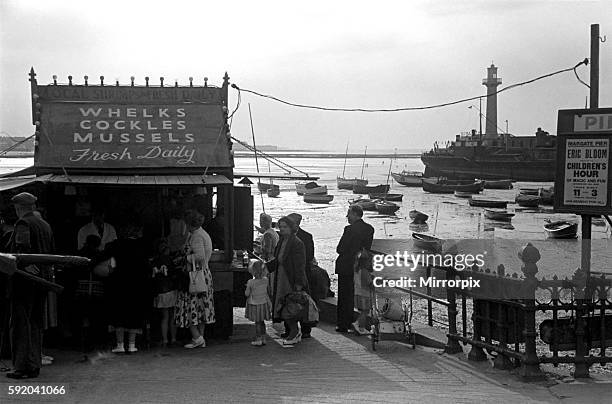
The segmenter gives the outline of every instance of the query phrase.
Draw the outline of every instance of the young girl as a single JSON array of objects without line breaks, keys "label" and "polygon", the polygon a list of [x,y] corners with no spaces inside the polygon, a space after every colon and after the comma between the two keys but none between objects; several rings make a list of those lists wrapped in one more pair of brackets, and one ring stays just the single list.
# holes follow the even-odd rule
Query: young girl
[{"label": "young girl", "polygon": [[247,298],[245,313],[245,317],[255,323],[256,338],[250,344],[254,346],[261,346],[266,344],[266,332],[264,320],[271,320],[271,308],[272,306],[268,292],[268,280],[263,262],[259,260],[251,259],[249,266],[249,273],[254,277],[247,281],[245,295]]},{"label": "young girl", "polygon": [[157,247],[158,255],[152,259],[151,263],[153,271],[154,289],[155,295],[153,306],[161,311],[161,323],[162,347],[167,347],[176,343],[176,326],[174,322],[174,308],[177,302],[176,271],[172,260],[170,256],[170,249],[168,244],[165,239],[157,240]]}]

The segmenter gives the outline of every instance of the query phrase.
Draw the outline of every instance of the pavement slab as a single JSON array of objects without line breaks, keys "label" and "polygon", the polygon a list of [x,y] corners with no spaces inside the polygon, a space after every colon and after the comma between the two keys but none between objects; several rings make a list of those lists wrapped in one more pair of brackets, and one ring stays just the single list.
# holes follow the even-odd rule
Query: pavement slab
[{"label": "pavement slab", "polygon": [[[492,369],[488,363],[467,362],[462,354],[450,356],[433,349],[418,347],[414,349],[400,341],[380,341],[375,352],[371,350],[369,338],[336,333],[331,325],[324,324],[312,330],[312,337],[293,347],[284,347],[270,326],[267,333],[272,336],[265,347],[251,347],[252,328],[237,317],[236,333],[229,342],[210,342],[206,348],[191,350],[181,348],[153,349],[129,355],[116,355],[106,352],[93,354],[84,362],[80,353],[61,351],[50,352],[56,359],[53,365],[44,367],[38,379],[16,383],[6,378],[0,378],[0,403],[20,402],[103,403],[261,403],[300,403],[304,402],[331,403],[360,402],[369,403],[547,403],[574,400],[569,402],[590,402],[589,384],[567,383],[555,385],[521,383],[511,372]],[[7,395],[9,385],[64,385],[67,391],[65,395]],[[602,382],[593,398],[602,397],[604,391],[612,392],[612,384]]]}]

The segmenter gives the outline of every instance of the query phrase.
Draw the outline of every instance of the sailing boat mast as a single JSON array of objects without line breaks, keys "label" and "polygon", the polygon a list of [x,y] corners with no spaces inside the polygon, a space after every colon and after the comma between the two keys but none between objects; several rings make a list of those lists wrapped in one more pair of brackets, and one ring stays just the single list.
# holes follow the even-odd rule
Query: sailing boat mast
[{"label": "sailing boat mast", "polygon": [[342,178],[345,178],[345,171],[347,158],[349,142],[347,140],[347,146],[346,146],[344,162],[343,169]]},{"label": "sailing boat mast", "polygon": [[397,148],[396,148],[394,153],[394,157],[391,160],[389,165],[388,176],[387,174],[386,184],[385,189],[386,187],[385,196],[385,198],[388,194],[389,190],[388,183],[389,185],[389,179],[391,172],[393,161],[395,160],[397,152]]},{"label": "sailing boat mast", "polygon": [[[255,154],[255,159],[257,171],[258,175],[260,173],[258,161],[257,150],[255,140],[254,128],[253,125],[251,109],[250,102],[248,105],[250,122],[253,144],[253,150]],[[265,207],[263,198],[263,194],[260,187],[260,182],[261,184],[260,178],[258,178],[258,189],[260,193],[262,204],[262,209],[265,214]]]},{"label": "sailing boat mast", "polygon": [[367,145],[365,148],[363,160],[362,164],[361,173],[361,179],[363,179],[364,169],[366,159],[367,151]]}]

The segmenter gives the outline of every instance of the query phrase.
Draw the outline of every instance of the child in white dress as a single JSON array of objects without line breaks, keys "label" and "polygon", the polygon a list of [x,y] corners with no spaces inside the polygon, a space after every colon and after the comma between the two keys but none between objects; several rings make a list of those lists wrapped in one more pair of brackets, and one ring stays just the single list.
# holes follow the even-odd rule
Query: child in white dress
[{"label": "child in white dress", "polygon": [[272,305],[269,297],[267,272],[262,261],[251,259],[249,266],[249,273],[254,277],[247,281],[245,295],[247,298],[245,313],[245,317],[255,323],[255,330],[256,338],[250,343],[254,346],[261,346],[266,344],[266,335],[265,320],[271,320],[271,309]]}]

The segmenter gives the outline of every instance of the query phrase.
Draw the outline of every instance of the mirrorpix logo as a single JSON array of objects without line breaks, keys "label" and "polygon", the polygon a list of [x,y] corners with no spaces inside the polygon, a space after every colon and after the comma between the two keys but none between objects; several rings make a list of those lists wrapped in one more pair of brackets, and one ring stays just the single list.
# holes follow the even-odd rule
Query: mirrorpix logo
[{"label": "mirrorpix logo", "polygon": [[[382,254],[373,256],[373,270],[377,272],[381,271],[386,267],[406,268],[413,272],[419,267],[423,268],[432,266],[443,267],[451,267],[460,272],[475,265],[480,267],[484,266],[484,257],[487,253],[477,254],[469,254],[409,253],[407,250],[402,252],[398,251],[394,254]],[[408,288],[419,287],[442,288],[451,288],[468,289],[480,287],[480,280],[470,277],[466,279],[438,279],[434,276],[414,278],[403,276],[398,279],[387,279],[380,276],[374,276],[373,281],[374,287],[397,287]]]}]

